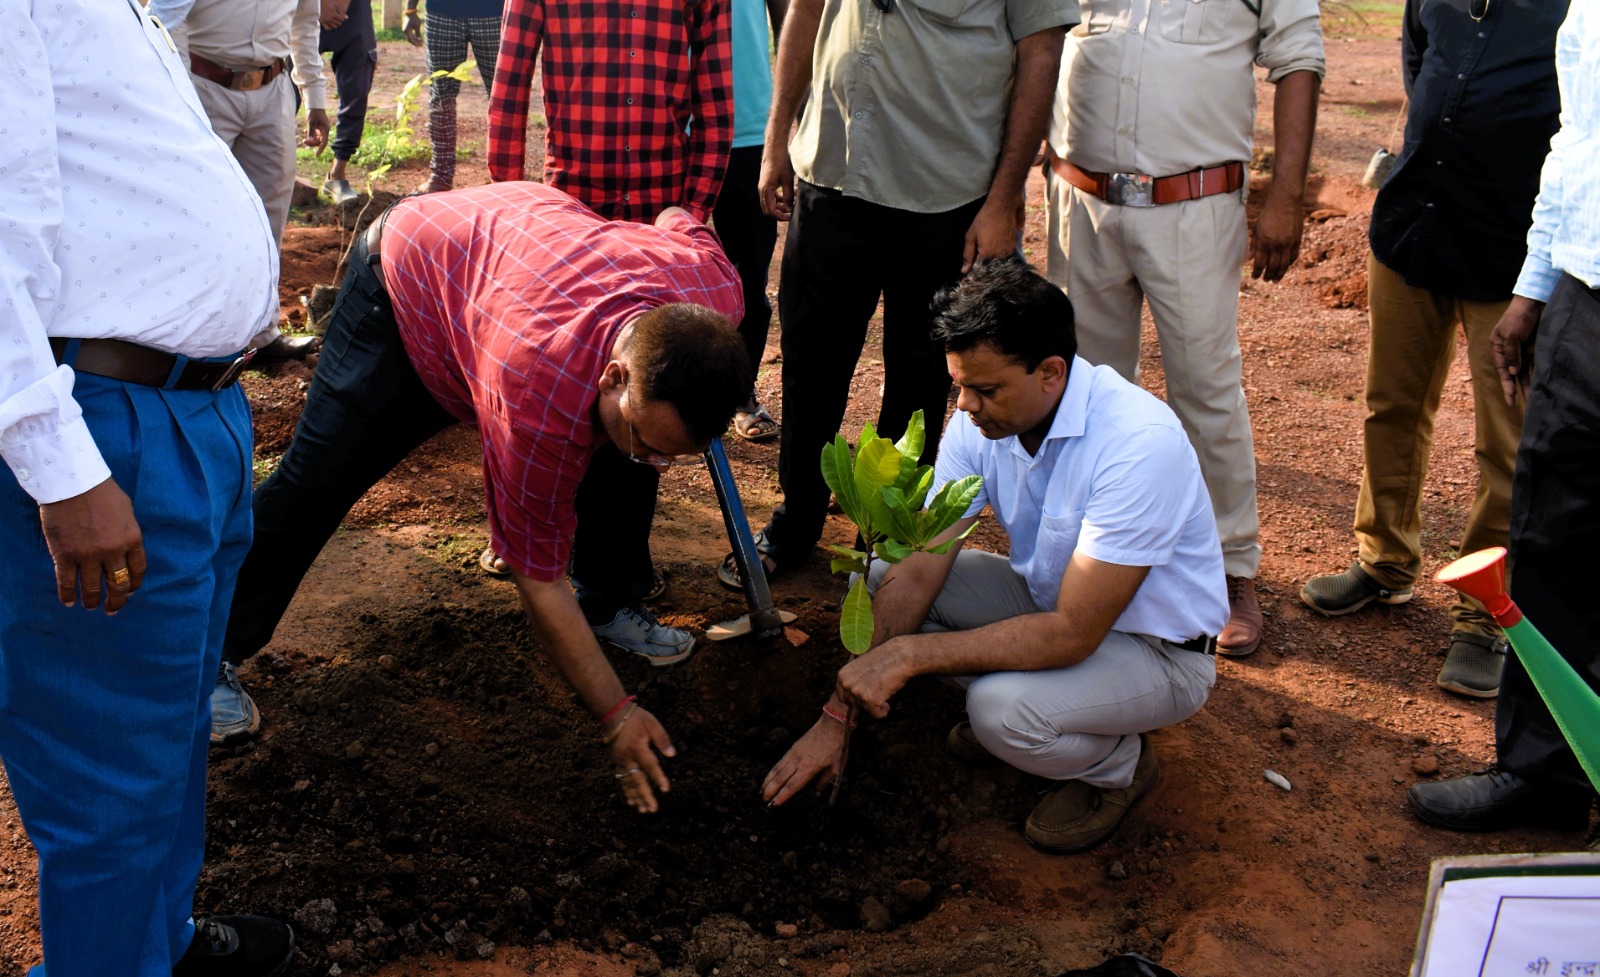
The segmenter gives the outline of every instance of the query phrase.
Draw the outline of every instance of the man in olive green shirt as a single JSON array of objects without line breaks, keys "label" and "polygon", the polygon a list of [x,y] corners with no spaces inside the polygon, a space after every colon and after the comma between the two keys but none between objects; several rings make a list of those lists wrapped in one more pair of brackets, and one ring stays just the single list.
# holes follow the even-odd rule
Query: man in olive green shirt
[{"label": "man in olive green shirt", "polygon": [[[780,38],[760,182],[763,210],[789,225],[778,294],[783,370],[779,479],[784,498],[757,541],[770,575],[803,562],[821,535],[829,496],[818,462],[821,447],[839,431],[869,321],[882,296],[884,384],[878,431],[898,438],[915,409],[923,409],[929,432],[923,459],[930,462],[937,450],[950,382],[943,352],[929,341],[931,297],[980,260],[1018,250],[1026,175],[1046,130],[1066,29],[1077,22],[1077,0],[793,0]],[[730,557],[718,576],[732,587],[740,583]],[[806,110],[791,138],[801,104]]]}]

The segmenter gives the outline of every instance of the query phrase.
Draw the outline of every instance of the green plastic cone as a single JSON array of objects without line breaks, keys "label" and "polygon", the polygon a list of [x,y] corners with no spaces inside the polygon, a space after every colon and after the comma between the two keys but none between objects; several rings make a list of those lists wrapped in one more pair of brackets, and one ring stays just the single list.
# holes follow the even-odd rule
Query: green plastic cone
[{"label": "green plastic cone", "polygon": [[1505,548],[1497,547],[1465,555],[1442,569],[1436,579],[1483,603],[1502,629],[1593,785],[1600,790],[1600,694],[1596,693],[1523,614],[1505,591]]}]

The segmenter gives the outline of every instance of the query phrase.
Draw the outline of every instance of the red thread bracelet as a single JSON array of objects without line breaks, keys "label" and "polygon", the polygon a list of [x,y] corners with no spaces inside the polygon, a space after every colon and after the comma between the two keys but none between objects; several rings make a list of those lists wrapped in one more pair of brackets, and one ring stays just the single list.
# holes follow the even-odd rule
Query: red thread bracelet
[{"label": "red thread bracelet", "polygon": [[599,722],[602,726],[612,718],[627,705],[636,701],[637,695],[627,695],[615,704],[605,715],[600,718]]},{"label": "red thread bracelet", "polygon": [[835,712],[825,703],[822,709],[823,714],[828,717],[853,730],[857,724],[846,716]]}]

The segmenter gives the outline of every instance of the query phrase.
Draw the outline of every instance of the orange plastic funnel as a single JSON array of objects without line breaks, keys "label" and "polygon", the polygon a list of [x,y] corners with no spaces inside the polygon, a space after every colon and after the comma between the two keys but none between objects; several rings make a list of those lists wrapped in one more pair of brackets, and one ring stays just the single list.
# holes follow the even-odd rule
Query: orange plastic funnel
[{"label": "orange plastic funnel", "polygon": [[1501,627],[1511,627],[1522,620],[1522,614],[1506,593],[1505,559],[1507,552],[1504,547],[1494,547],[1466,555],[1452,562],[1437,573],[1437,580],[1481,602]]}]

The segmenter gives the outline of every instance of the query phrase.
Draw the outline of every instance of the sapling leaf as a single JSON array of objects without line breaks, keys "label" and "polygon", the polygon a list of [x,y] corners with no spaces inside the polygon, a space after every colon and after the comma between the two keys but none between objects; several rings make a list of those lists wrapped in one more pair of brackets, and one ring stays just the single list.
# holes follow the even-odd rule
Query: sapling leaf
[{"label": "sapling leaf", "polygon": [[889,538],[912,543],[919,542],[916,529],[916,513],[908,506],[904,493],[897,487],[891,486],[880,490],[879,497],[885,518],[879,523]]},{"label": "sapling leaf", "polygon": [[850,558],[866,560],[867,554],[857,549],[836,544],[829,544],[827,548],[834,553]]},{"label": "sapling leaf", "polygon": [[924,508],[928,494],[931,488],[934,472],[932,466],[919,466],[916,472],[916,480],[913,484],[912,490],[908,493],[907,505],[914,512],[919,511]]},{"label": "sapling leaf", "polygon": [[966,538],[976,527],[977,523],[974,521],[957,535],[941,543],[926,549],[928,553],[939,555],[946,553],[958,542]]},{"label": "sapling leaf", "polygon": [[821,468],[825,483],[833,493],[844,514],[860,527],[862,519],[860,496],[856,489],[853,460],[850,446],[841,435],[836,435],[832,443],[823,446],[821,458]]},{"label": "sapling leaf", "polygon": [[868,568],[865,559],[833,558],[830,563],[831,572],[836,574],[843,573],[855,574],[856,573],[865,574]]},{"label": "sapling leaf", "polygon": [[924,412],[919,408],[911,416],[903,436],[896,442],[895,446],[902,456],[914,460],[920,458],[925,446],[925,425]]},{"label": "sapling leaf", "polygon": [[892,539],[885,539],[874,545],[874,552],[877,557],[889,563],[898,563],[915,551],[913,547]]},{"label": "sapling leaf", "polygon": [[927,510],[934,518],[934,529],[931,536],[936,536],[964,517],[982,488],[982,476],[971,475],[947,483],[936,492]]},{"label": "sapling leaf", "polygon": [[[859,498],[870,506],[869,500],[876,499],[880,490],[895,483],[900,473],[901,457],[890,440],[879,438],[863,439],[858,446],[854,469],[856,488]],[[872,514],[869,506],[868,515]]]},{"label": "sapling leaf", "polygon": [[874,626],[870,596],[863,576],[855,580],[847,594],[841,611],[840,624],[841,639],[847,650],[854,655],[860,655],[869,650]]}]

